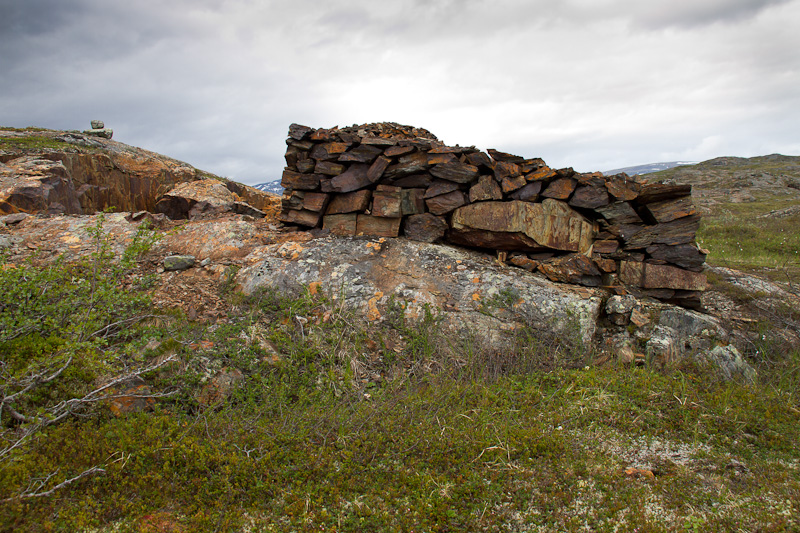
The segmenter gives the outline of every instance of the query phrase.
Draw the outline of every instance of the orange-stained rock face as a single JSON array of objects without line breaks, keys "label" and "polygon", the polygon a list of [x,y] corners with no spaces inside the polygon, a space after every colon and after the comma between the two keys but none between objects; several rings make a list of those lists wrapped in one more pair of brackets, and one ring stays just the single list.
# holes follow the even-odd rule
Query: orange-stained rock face
[{"label": "orange-stained rock face", "polygon": [[[58,214],[90,214],[100,211],[113,210],[119,212],[154,211],[159,199],[180,184],[202,180],[210,175],[185,163],[151,152],[106,139],[59,131],[16,131],[0,130],[0,215],[20,212]],[[279,209],[274,195],[231,181],[219,178],[211,181],[227,189],[234,202],[244,202],[261,211],[275,211]],[[28,142],[40,144],[46,148],[28,148]]]}]

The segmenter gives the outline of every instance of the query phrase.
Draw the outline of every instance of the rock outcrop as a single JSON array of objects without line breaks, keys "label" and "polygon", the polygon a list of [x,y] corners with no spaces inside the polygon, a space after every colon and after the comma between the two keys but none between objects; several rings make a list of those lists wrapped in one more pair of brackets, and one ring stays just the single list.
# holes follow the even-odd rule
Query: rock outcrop
[{"label": "rock outcrop", "polygon": [[[217,177],[176,160],[114,141],[73,132],[26,130],[0,130],[0,215],[19,212],[58,214],[89,214],[110,209],[131,212],[142,211],[157,212],[156,205],[160,199],[181,184],[202,181],[219,184],[226,189],[230,199],[228,206],[241,212],[249,212],[246,204],[258,211],[275,210],[274,196],[244,185]],[[182,219],[187,217],[188,210],[179,214]],[[195,197],[195,203],[203,200]]]},{"label": "rock outcrop", "polygon": [[466,246],[508,252],[511,264],[542,272],[551,280],[595,287],[604,286],[697,308],[707,281],[702,271],[706,253],[694,243],[700,220],[691,198],[691,186],[650,183],[623,174],[604,176],[600,173],[577,173],[570,168],[552,169],[540,158],[525,158],[491,149],[486,154],[472,147],[446,146],[426,130],[388,123],[329,129],[315,129],[294,124],[290,127],[282,185],[285,189],[280,220],[287,224],[324,229],[341,236],[364,235],[382,237],[404,236],[425,242],[445,241]]}]

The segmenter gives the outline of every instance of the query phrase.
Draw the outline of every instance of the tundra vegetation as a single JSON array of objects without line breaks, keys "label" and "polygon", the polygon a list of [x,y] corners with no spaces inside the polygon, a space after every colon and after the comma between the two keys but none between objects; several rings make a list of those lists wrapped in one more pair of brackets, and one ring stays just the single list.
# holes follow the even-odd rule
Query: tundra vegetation
[{"label": "tundra vegetation", "polygon": [[[723,381],[708,369],[687,361],[669,369],[609,364],[594,367],[593,348],[544,334],[536,325],[517,333],[514,348],[502,353],[484,351],[475,339],[443,335],[436,308],[410,323],[396,306],[383,323],[367,325],[324,288],[315,284],[295,293],[262,292],[247,297],[237,292],[233,269],[219,280],[219,293],[227,299],[227,321],[200,322],[176,309],[154,307],[152,300],[159,283],[145,259],[158,234],[144,226],[122,256],[112,254],[100,220],[93,228],[94,254],[78,262],[32,260],[23,264],[0,258],[0,531],[172,532],[225,531],[798,531],[800,518],[800,350],[771,333],[775,324],[797,319],[797,309],[786,308],[784,317],[767,313],[751,324],[754,342],[745,355],[759,373],[752,384]],[[717,203],[698,234],[713,264],[764,274],[797,292],[798,214],[756,218],[791,205],[760,197],[751,202]],[[710,274],[712,285],[738,302],[754,297]],[[484,308],[489,314],[515,301],[515,293],[500,291]]]},{"label": "tundra vegetation", "polygon": [[[751,385],[718,380],[703,368],[687,364],[664,371],[642,366],[588,366],[591,347],[571,345],[569,339],[546,338],[533,328],[520,334],[515,349],[503,354],[482,352],[472,340],[441,336],[435,309],[411,324],[397,311],[384,324],[366,326],[318,285],[296,294],[265,292],[246,297],[236,292],[230,276],[219,283],[230,305],[229,321],[214,324],[193,321],[174,310],[152,308],[153,281],[136,263],[158,235],[144,228],[122,257],[112,258],[99,222],[94,231],[96,252],[84,262],[16,265],[0,262],[0,349],[1,357],[0,528],[4,531],[634,531],[788,531],[800,529],[800,353],[766,339],[759,349],[759,381]],[[116,416],[111,405],[137,376],[148,386],[136,392],[150,409]],[[222,375],[239,375],[230,391],[213,395]]]}]

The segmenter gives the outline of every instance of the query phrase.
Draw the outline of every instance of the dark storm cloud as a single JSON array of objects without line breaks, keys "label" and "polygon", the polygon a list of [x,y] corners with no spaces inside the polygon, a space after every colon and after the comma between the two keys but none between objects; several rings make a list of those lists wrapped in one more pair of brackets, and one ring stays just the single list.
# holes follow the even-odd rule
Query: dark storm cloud
[{"label": "dark storm cloud", "polygon": [[54,2],[50,0],[29,0],[25,1],[9,0],[3,0],[0,4],[0,37],[4,44],[22,36],[33,36],[51,32],[53,28],[65,23],[81,9],[80,3]]}]

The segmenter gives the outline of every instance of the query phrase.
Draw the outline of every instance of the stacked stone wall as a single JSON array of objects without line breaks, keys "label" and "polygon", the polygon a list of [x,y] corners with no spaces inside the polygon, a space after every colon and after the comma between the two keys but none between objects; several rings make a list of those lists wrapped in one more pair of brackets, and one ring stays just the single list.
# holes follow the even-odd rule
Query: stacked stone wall
[{"label": "stacked stone wall", "polygon": [[443,241],[470,247],[497,250],[499,257],[518,267],[541,272],[553,281],[608,287],[619,293],[630,292],[692,307],[700,306],[699,294],[707,286],[703,270],[706,252],[694,243],[700,219],[691,198],[691,186],[655,183],[621,174],[606,177],[601,173],[576,173],[572,168],[552,169],[540,158],[526,158],[491,149],[484,153],[474,147],[447,146],[426,130],[390,123],[381,123],[343,128],[315,129],[294,124],[289,128],[280,220],[287,224],[327,230],[336,235],[403,236],[415,240],[429,242]]}]

